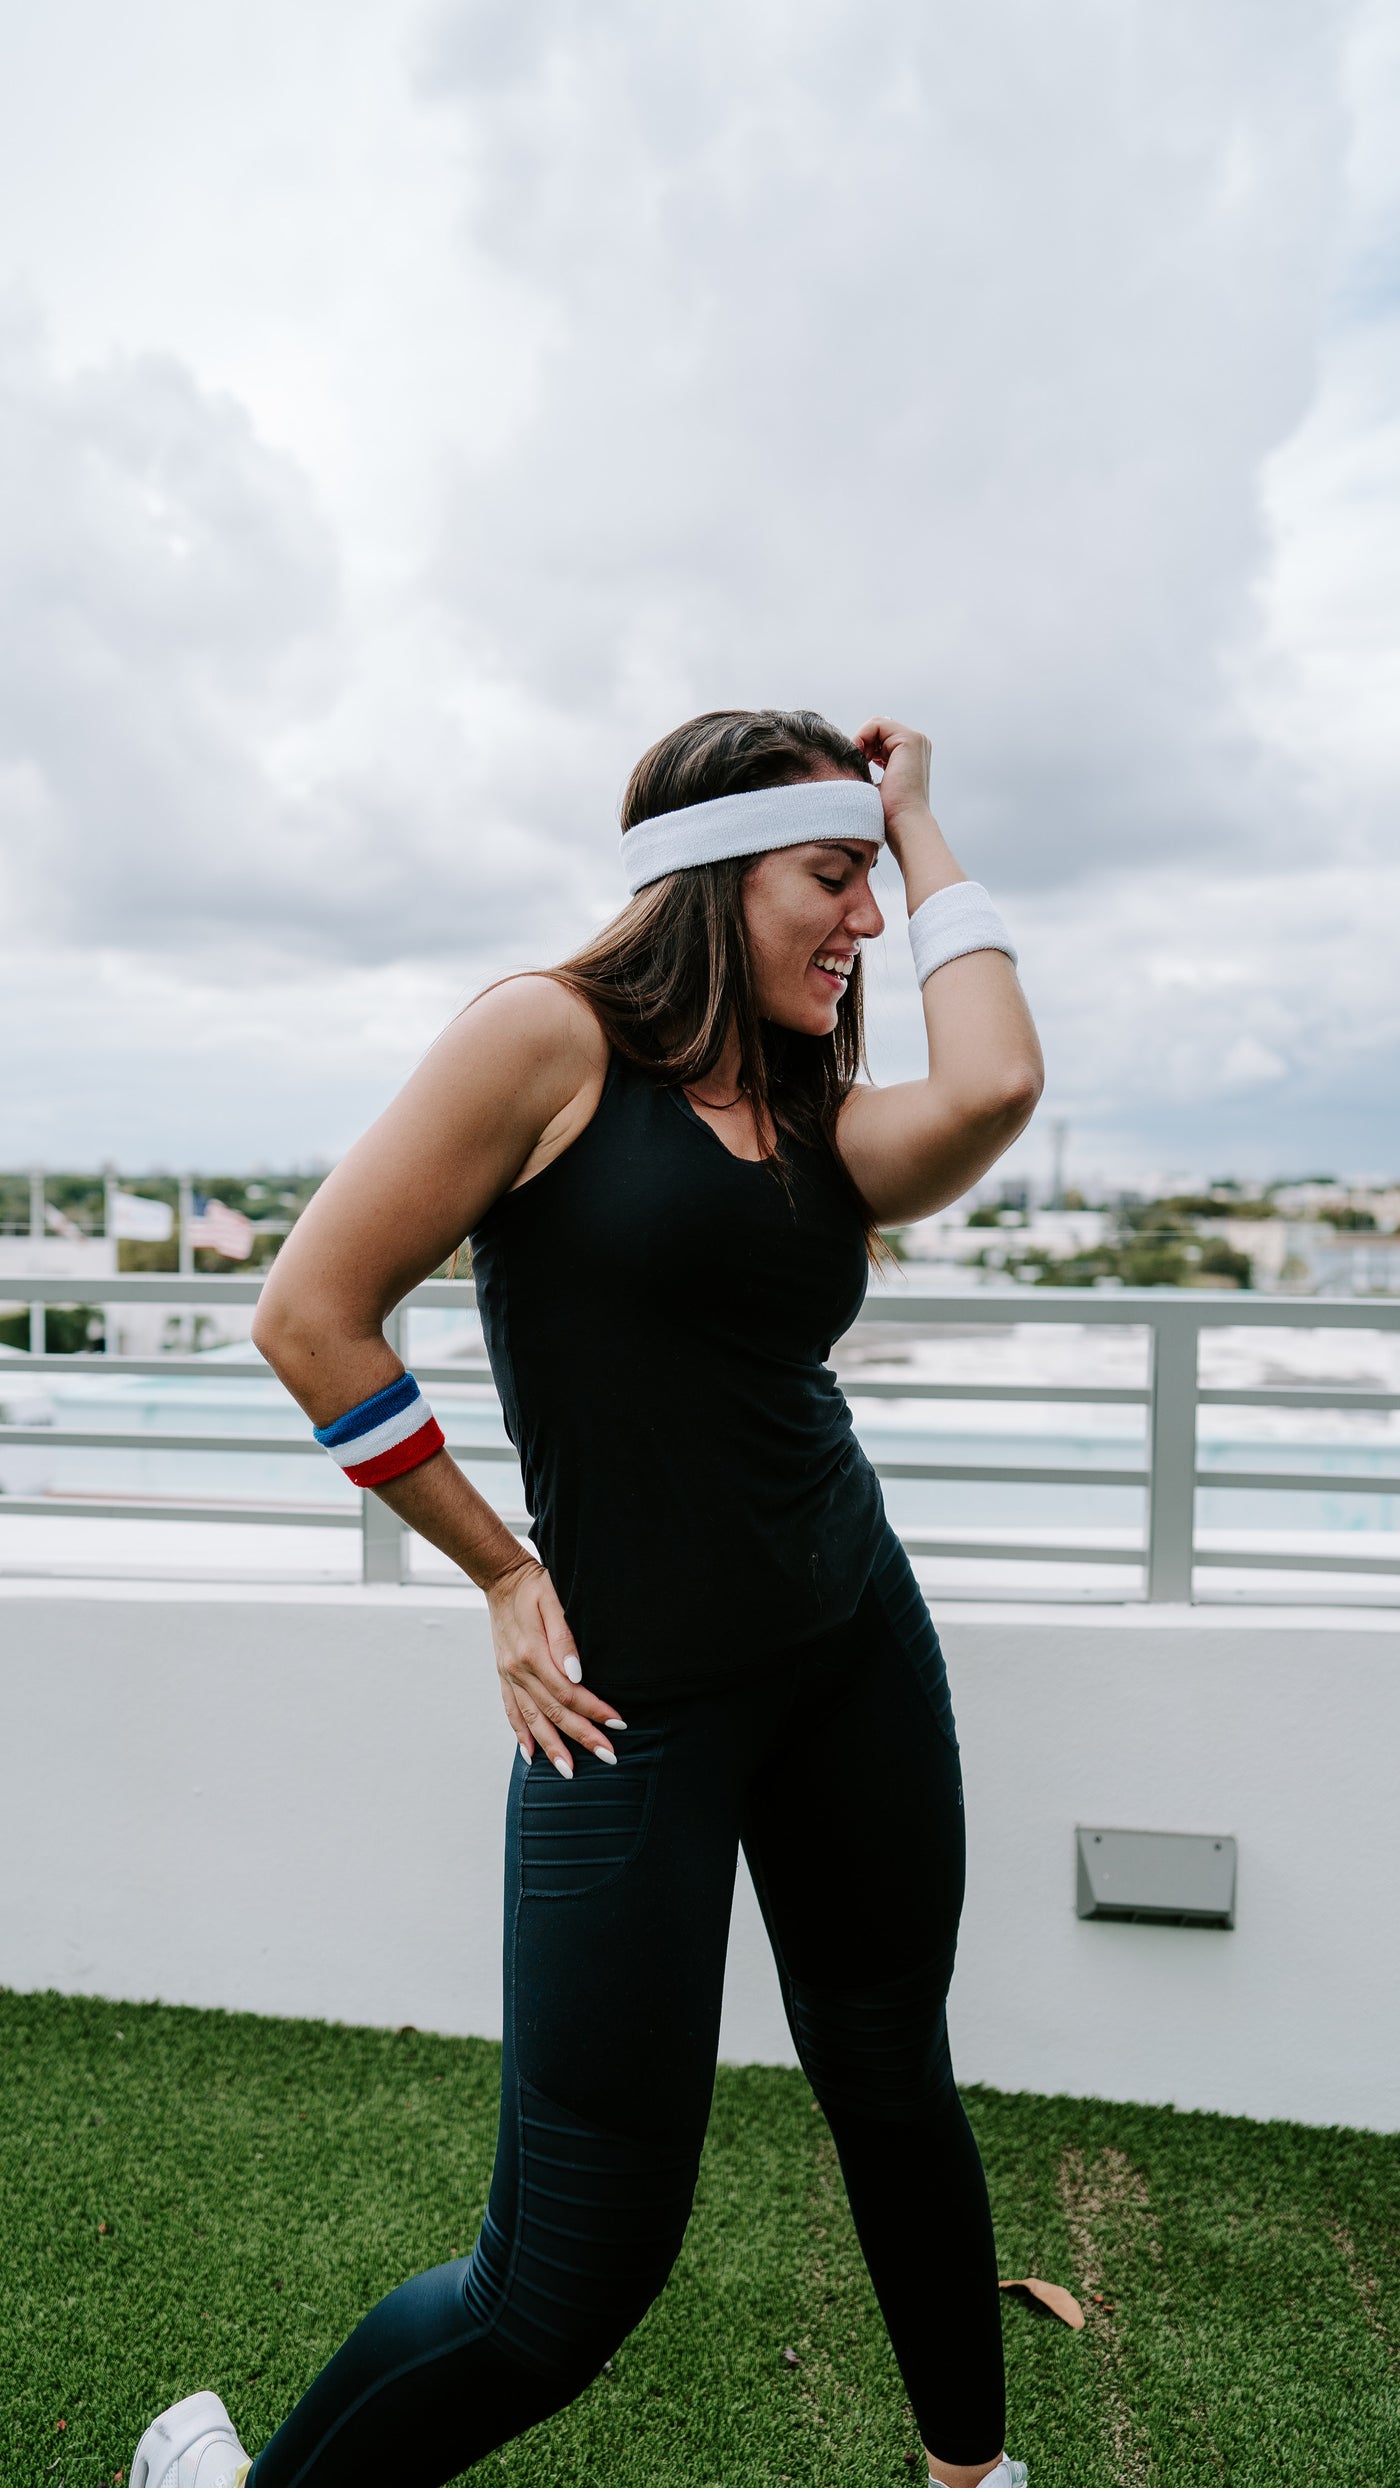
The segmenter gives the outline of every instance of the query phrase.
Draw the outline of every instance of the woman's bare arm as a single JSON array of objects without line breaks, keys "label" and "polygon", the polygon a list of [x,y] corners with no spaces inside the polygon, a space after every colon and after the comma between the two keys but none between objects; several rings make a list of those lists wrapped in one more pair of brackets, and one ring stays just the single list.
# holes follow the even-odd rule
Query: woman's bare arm
[{"label": "woman's bare arm", "polygon": [[599,1088],[606,1065],[606,1040],[588,1009],[552,978],[521,977],[489,990],[453,1021],[392,1102],[320,1187],[279,1254],[259,1301],[253,1340],[315,1423],[325,1424],[395,1379],[402,1367],[382,1335],[385,1317],[413,1287],[437,1268],[537,1154],[548,1157],[550,1139]]},{"label": "woman's bare arm", "polygon": [[[880,1087],[860,1085],[847,1097],[838,1122],[838,1145],[854,1180],[878,1221],[919,1219],[960,1196],[997,1160],[1028,1122],[1043,1089],[1044,1068],[1037,1034],[1013,964],[1005,952],[982,949],[948,962],[925,980],[922,993],[929,1066],[924,1078]],[[872,760],[882,765],[887,841],[903,876],[909,916],[936,891],[967,879],[928,806],[928,741],[892,720],[876,719],[856,738]]]},{"label": "woman's bare arm", "polygon": [[[525,976],[488,991],[452,1023],[392,1103],[321,1186],[277,1258],[254,1316],[253,1341],[315,1424],[326,1424],[396,1379],[404,1368],[382,1333],[386,1314],[449,1255],[499,1195],[569,1145],[595,1108],[607,1065],[607,1042],[588,1008],[552,979]],[[580,1658],[553,1584],[444,1450],[378,1491],[386,1503],[487,1591],[506,1710],[527,1756],[537,1740],[566,1775],[571,1769],[563,1739],[568,1735],[613,1758],[600,1724],[613,1718],[610,1706],[580,1687]]]}]

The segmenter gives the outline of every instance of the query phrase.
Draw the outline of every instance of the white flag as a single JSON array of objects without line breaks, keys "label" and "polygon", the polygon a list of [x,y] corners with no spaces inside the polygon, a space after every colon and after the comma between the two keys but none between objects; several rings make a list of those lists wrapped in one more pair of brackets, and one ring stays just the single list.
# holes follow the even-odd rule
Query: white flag
[{"label": "white flag", "polygon": [[117,1190],[111,1194],[112,1216],[112,1234],[119,1239],[152,1242],[165,1242],[173,1235],[174,1215],[169,1203]]}]

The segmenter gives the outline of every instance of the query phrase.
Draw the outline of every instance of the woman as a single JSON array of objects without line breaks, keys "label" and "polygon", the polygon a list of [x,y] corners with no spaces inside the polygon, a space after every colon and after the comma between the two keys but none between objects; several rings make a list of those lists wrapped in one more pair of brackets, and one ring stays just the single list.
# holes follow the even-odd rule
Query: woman
[{"label": "woman", "polygon": [[[943,2488],[1009,2488],[1026,2473],[1005,2459],[999,2301],[985,2182],[949,2065],[944,2011],[963,1885],[958,1755],[937,1636],[825,1358],[858,1312],[877,1227],[920,1217],[964,1193],[1026,1124],[1041,1089],[1041,1057],[1001,918],[955,862],[929,809],[926,739],[886,717],[849,738],[807,711],[703,715],[643,756],[622,805],[631,905],[565,967],[492,986],[453,1023],[388,1111],[325,1182],[274,1266],[254,1337],[337,1458],[486,1591],[504,1705],[519,1744],[508,1806],[505,2036],[500,2136],[488,2210],[472,2255],[405,2283],[369,2313],[251,2466],[252,2488],[434,2488],[581,2393],[661,2289],[683,2237],[711,2098],[733,1877],[741,1843],[766,1917],[796,2049],[835,2138],[858,2232],[930,2461]],[[440,1430],[382,1335],[385,1314],[469,1233],[488,1351],[524,1476],[538,1558],[516,1539],[443,1451]],[[861,1083],[861,943],[884,929],[869,877],[884,842],[903,876],[928,1037],[928,1074],[884,1089]],[[222,2403],[199,2393],[155,2423],[136,2454],[132,2488],[212,2488],[250,2475]]]}]

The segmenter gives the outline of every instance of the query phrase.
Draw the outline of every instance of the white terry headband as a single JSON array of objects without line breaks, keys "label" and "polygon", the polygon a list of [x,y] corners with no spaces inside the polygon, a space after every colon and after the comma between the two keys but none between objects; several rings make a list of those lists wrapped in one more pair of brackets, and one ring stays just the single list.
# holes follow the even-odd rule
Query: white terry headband
[{"label": "white terry headband", "polygon": [[861,841],[883,844],[885,836],[882,800],[876,786],[849,777],[804,782],[716,798],[647,819],[623,833],[623,865],[631,894],[677,870],[815,841]]}]

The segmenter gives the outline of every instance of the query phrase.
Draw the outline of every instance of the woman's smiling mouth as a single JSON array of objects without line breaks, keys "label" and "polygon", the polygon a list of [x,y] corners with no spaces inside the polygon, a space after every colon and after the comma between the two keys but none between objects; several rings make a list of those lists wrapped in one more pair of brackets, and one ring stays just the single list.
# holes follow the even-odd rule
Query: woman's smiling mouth
[{"label": "woman's smiling mouth", "polygon": [[855,951],[832,950],[816,954],[809,964],[844,994],[854,962]]}]

